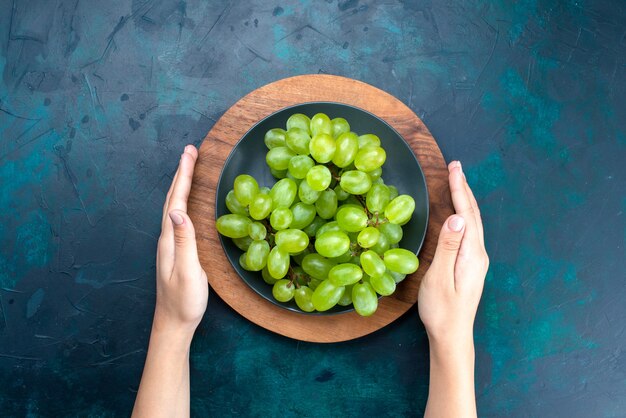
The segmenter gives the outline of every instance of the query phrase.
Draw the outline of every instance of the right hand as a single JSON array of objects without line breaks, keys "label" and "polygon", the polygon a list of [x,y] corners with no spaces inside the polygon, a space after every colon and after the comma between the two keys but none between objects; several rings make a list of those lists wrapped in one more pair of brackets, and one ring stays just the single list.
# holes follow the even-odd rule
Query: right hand
[{"label": "right hand", "polygon": [[440,233],[438,244],[433,261],[421,284],[418,299],[418,306],[420,317],[425,326],[431,344],[443,345],[449,347],[460,344],[473,342],[473,325],[478,305],[480,300],[489,263],[488,255],[485,251],[482,221],[477,203],[463,173],[460,162],[454,161],[448,165],[450,189],[456,214],[449,217],[444,224]]}]

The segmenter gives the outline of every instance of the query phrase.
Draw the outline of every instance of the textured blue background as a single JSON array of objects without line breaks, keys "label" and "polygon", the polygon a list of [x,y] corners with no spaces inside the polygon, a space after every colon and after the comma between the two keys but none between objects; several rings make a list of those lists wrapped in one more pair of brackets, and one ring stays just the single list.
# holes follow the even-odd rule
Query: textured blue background
[{"label": "textured blue background", "polygon": [[[461,159],[484,213],[487,244],[492,263],[476,325],[478,406],[482,416],[626,417],[626,279],[625,268],[626,208],[626,13],[624,1],[325,1],[291,0],[238,2],[151,0],[0,0],[0,408],[3,416],[126,416],[131,409],[143,364],[154,302],[154,257],[162,202],[183,145],[199,142],[224,111],[247,92],[276,79],[303,73],[332,73],[360,79],[392,93],[409,106],[428,124],[447,160]],[[207,313],[192,346],[192,410],[196,416],[406,416],[422,413],[426,401],[428,364],[427,340],[415,309],[382,331],[353,342],[331,345],[308,344],[282,338],[249,323],[212,294]]]}]

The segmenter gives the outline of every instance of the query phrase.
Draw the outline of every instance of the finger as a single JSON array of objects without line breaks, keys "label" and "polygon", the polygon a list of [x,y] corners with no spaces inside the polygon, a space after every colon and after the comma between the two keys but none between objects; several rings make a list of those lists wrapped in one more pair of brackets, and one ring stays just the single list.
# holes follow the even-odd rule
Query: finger
[{"label": "finger", "polygon": [[479,241],[475,217],[473,208],[465,187],[465,180],[460,162],[456,161],[449,164],[450,173],[449,178],[450,187],[452,200],[456,213],[462,216],[465,220],[467,230],[465,233],[469,244],[478,243]]},{"label": "finger", "polygon": [[176,171],[171,183],[165,199],[163,207],[162,220],[162,229],[164,228],[166,220],[169,219],[168,214],[167,216],[168,212],[169,201],[175,184],[177,180],[178,175],[180,166],[180,161],[179,159],[179,164]]},{"label": "finger", "polygon": [[184,153],[182,154],[179,168],[179,172],[170,197],[168,207],[168,213],[175,209],[186,212],[187,208],[187,202],[192,182],[193,174],[197,156],[197,153],[187,152],[187,149],[193,148],[195,152],[195,147],[191,146],[187,146]]},{"label": "finger", "polygon": [[484,230],[481,215],[481,213],[476,200],[472,191],[466,180],[465,182],[466,192],[470,200],[471,205],[473,209],[477,230],[481,245],[484,247]]},{"label": "finger", "polygon": [[168,213],[173,226],[174,238],[175,266],[179,266],[186,270],[199,265],[195,233],[195,230],[191,220],[187,214],[180,210],[173,210]]},{"label": "finger", "polygon": [[441,277],[453,277],[456,261],[461,245],[465,230],[466,223],[464,218],[459,215],[451,215],[446,221],[441,229],[435,254],[433,260],[432,265],[437,271],[442,272]]}]

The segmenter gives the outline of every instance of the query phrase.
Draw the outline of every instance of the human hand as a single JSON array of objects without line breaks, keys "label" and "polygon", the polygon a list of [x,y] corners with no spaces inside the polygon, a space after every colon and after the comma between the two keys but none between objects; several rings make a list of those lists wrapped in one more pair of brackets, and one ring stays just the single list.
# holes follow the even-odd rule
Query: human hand
[{"label": "human hand", "polygon": [[449,347],[465,344],[473,344],[473,325],[489,264],[489,260],[484,245],[483,226],[478,206],[473,194],[466,181],[460,162],[454,161],[448,165],[450,189],[456,214],[449,217],[443,225],[433,261],[421,284],[418,299],[419,313],[427,331],[431,345]]},{"label": "human hand", "polygon": [[194,227],[187,213],[187,202],[191,186],[194,168],[199,153],[193,145],[187,145],[181,157],[180,162],[164,204],[162,220],[162,230],[157,249],[157,299],[153,327],[184,334],[190,338],[201,320],[207,306],[208,296],[208,286],[207,277],[199,262]]}]

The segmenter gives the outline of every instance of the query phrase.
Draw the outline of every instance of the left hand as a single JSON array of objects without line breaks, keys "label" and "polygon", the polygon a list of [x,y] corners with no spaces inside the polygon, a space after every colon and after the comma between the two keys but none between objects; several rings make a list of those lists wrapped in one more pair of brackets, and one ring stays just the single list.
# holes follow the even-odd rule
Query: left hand
[{"label": "left hand", "polygon": [[157,249],[157,299],[153,327],[157,329],[184,333],[190,338],[200,322],[206,309],[208,300],[208,285],[207,276],[199,262],[194,227],[187,213],[187,202],[192,182],[193,173],[198,154],[194,146],[188,145],[181,156],[180,163],[165,201],[162,219],[162,230]]}]

